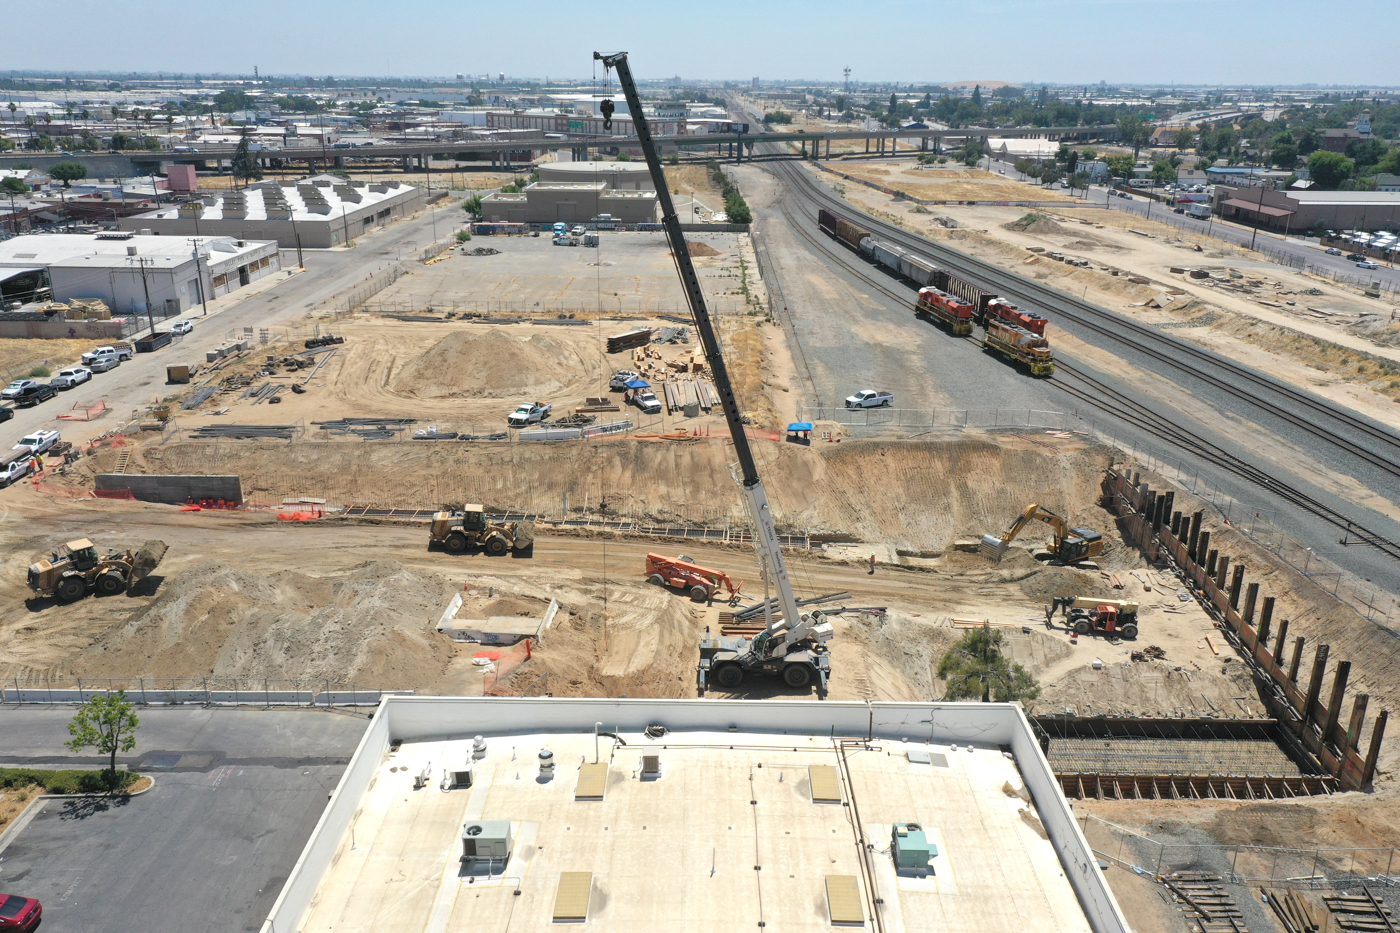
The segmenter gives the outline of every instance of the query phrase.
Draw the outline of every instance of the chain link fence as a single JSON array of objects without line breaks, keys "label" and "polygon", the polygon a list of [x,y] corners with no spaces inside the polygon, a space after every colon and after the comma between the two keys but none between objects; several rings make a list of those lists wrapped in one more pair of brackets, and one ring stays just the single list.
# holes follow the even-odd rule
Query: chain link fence
[{"label": "chain link fence", "polygon": [[1203,871],[1219,875],[1224,883],[1323,888],[1400,884],[1395,872],[1400,869],[1400,850],[1395,847],[1301,849],[1252,845],[1195,844],[1166,841],[1118,825],[1091,814],[1080,813],[1081,830],[1097,855],[1131,870],[1153,875],[1184,871]]},{"label": "chain link fence", "polygon": [[803,421],[827,421],[853,427],[918,428],[1020,428],[1066,431],[1081,426],[1078,418],[1071,413],[1018,409],[933,409],[929,410],[884,408],[805,407],[801,409]]},{"label": "chain link fence", "polygon": [[327,707],[344,706],[375,706],[385,694],[412,694],[413,690],[384,690],[327,679],[282,679],[247,677],[219,677],[172,679],[150,678],[66,678],[24,677],[16,675],[0,683],[0,703],[19,705],[50,705],[83,703],[92,696],[124,691],[131,702],[143,705],[214,705]]}]

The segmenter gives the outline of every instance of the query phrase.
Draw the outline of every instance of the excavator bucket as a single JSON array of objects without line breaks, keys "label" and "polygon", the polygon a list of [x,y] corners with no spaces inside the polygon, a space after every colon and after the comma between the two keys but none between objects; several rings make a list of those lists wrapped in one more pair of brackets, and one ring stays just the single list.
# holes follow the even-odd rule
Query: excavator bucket
[{"label": "excavator bucket", "polygon": [[534,526],[532,521],[521,521],[516,524],[513,537],[515,551],[525,550],[532,546],[534,542]]},{"label": "excavator bucket", "polygon": [[981,554],[995,563],[999,563],[1008,548],[1009,542],[998,536],[989,534],[984,534],[981,539],[979,550]]},{"label": "excavator bucket", "polygon": [[168,546],[162,541],[153,539],[146,542],[134,555],[132,570],[128,583],[129,587],[134,586],[150,574],[158,567],[168,550]]}]

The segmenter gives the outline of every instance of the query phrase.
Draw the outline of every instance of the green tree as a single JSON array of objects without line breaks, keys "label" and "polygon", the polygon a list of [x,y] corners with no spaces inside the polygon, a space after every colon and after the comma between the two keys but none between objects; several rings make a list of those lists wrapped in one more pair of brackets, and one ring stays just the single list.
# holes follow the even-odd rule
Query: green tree
[{"label": "green tree", "polygon": [[1379,173],[1400,174],[1400,145],[1389,149],[1375,167],[1375,171]]},{"label": "green tree", "polygon": [[963,163],[969,166],[975,166],[983,155],[984,145],[982,139],[968,139],[960,153],[960,158]]},{"label": "green tree", "polygon": [[1069,182],[1071,189],[1087,189],[1090,179],[1089,173],[1082,171],[1076,171],[1073,175]]},{"label": "green tree", "polygon": [[145,136],[142,141],[143,148],[150,151],[155,151],[161,149],[159,140],[154,136]]},{"label": "green tree", "polygon": [[1165,160],[1154,161],[1152,168],[1152,178],[1157,185],[1162,186],[1174,182],[1177,177],[1177,170],[1169,161]]},{"label": "green tree", "polygon": [[1104,160],[1111,176],[1126,179],[1132,177],[1135,162],[1133,157],[1125,155],[1109,155]]},{"label": "green tree", "polygon": [[888,103],[887,112],[891,114],[897,114],[899,110],[899,106],[897,96],[893,91],[890,95]]},{"label": "green tree", "polygon": [[480,217],[482,212],[482,197],[477,194],[464,200],[462,207],[464,211],[476,217]]},{"label": "green tree", "polygon": [[0,181],[0,193],[8,195],[20,195],[29,193],[30,189],[26,183],[18,178],[14,177],[7,177]]},{"label": "green tree", "polygon": [[246,182],[260,179],[264,176],[260,165],[250,150],[250,140],[245,127],[231,161],[231,172],[236,179],[241,178]]},{"label": "green tree", "polygon": [[140,724],[134,708],[127,700],[125,691],[120,690],[112,694],[95,694],[82,705],[68,726],[72,739],[65,743],[70,750],[77,752],[89,747],[109,757],[109,786],[115,790],[117,780],[116,765],[116,753],[132,750],[136,744],[135,733]]},{"label": "green tree", "polygon": [[254,103],[253,99],[243,91],[235,90],[226,90],[214,96],[213,105],[217,112],[226,113],[251,109]]},{"label": "green tree", "polygon": [[70,188],[72,181],[83,179],[87,177],[87,169],[83,164],[75,161],[57,162],[48,169],[48,173],[51,178],[62,181],[64,188]]},{"label": "green tree", "polygon": [[1183,151],[1192,147],[1195,139],[1195,135],[1193,131],[1186,127],[1182,127],[1175,132],[1174,137],[1174,142],[1175,148],[1179,151]]},{"label": "green tree", "polygon": [[126,149],[130,141],[129,137],[122,133],[113,133],[111,147],[115,151],[121,151]]},{"label": "green tree", "polygon": [[1141,149],[1150,139],[1150,129],[1148,125],[1141,117],[1134,115],[1124,115],[1118,119],[1117,124],[1120,140],[1124,144],[1133,146],[1133,160],[1137,159]]},{"label": "green tree", "polygon": [[774,111],[765,115],[762,122],[766,125],[780,124],[781,125],[790,124],[794,121],[792,115],[783,111]]},{"label": "green tree", "polygon": [[1297,137],[1297,142],[1298,152],[1305,156],[1309,155],[1321,147],[1321,137],[1319,133],[1311,127],[1306,127]]},{"label": "green tree", "polygon": [[976,108],[981,109],[982,105],[982,94],[980,89],[980,85],[976,85],[971,96],[971,103]]},{"label": "green tree", "polygon": [[1290,133],[1284,132],[1278,134],[1271,143],[1270,159],[1277,167],[1290,169],[1296,164],[1299,154],[1296,142]]},{"label": "green tree", "polygon": [[1006,636],[987,625],[966,631],[958,642],[940,661],[937,671],[938,677],[947,683],[944,700],[979,699],[986,702],[1032,701],[1040,694],[1040,687],[1028,671],[1020,664],[1009,661],[1002,652]]},{"label": "green tree", "polygon": [[1346,147],[1346,155],[1353,160],[1359,170],[1376,165],[1386,154],[1387,148],[1385,143],[1381,140],[1372,138],[1363,140],[1354,140]]},{"label": "green tree", "polygon": [[1320,189],[1335,190],[1344,182],[1351,177],[1355,167],[1353,162],[1341,154],[1323,150],[1313,151],[1306,161],[1311,179]]}]

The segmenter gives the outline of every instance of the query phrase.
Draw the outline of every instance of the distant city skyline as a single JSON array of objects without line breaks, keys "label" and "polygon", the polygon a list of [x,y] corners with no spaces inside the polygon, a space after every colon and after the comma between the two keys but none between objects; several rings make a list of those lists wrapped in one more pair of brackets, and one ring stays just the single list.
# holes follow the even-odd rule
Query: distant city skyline
[{"label": "distant city skyline", "polygon": [[[236,9],[162,0],[113,5],[109,0],[69,0],[61,17],[46,21],[44,41],[8,43],[6,69],[251,74],[255,66],[265,75],[423,77],[484,74],[577,80],[593,75],[592,51],[629,50],[638,79],[746,80],[753,76],[839,83],[847,66],[853,81],[908,84],[975,81],[1077,85],[1204,85],[1400,87],[1400,38],[1384,21],[1384,8],[1343,0],[1322,7],[1297,0],[1171,0],[1009,0],[990,7],[946,0],[884,0],[857,8],[830,0],[774,0],[761,4],[716,0],[681,16],[665,5],[622,0],[600,7],[545,0],[523,7],[428,0],[405,8],[362,0],[292,4],[245,0]],[[0,5],[13,23],[26,13],[12,0]]]}]

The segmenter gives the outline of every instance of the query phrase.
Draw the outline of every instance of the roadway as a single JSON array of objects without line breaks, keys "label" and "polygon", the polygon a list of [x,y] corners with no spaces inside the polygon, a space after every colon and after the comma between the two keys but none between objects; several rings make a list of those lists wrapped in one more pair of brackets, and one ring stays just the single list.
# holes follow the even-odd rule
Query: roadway
[{"label": "roadway", "polygon": [[[166,329],[177,319],[191,320],[195,329],[177,343],[153,353],[140,353],[110,372],[94,374],[92,380],[29,409],[17,409],[15,417],[3,427],[15,440],[37,429],[58,429],[67,441],[84,442],[124,422],[134,410],[143,409],[174,391],[166,386],[165,367],[169,364],[203,362],[206,353],[232,337],[241,338],[245,328],[257,329],[286,325],[325,303],[334,308],[337,298],[373,274],[390,268],[402,260],[412,261],[415,253],[433,243],[435,225],[439,239],[453,232],[463,216],[454,201],[355,239],[351,247],[304,251],[305,271],[295,271],[296,250],[282,250],[281,257],[285,269],[210,303],[207,316],[198,305],[181,316],[157,323],[158,329]],[[56,416],[78,405],[89,408],[104,400],[111,412],[92,422],[57,420]],[[76,361],[52,360],[48,368],[55,371]]]}]

